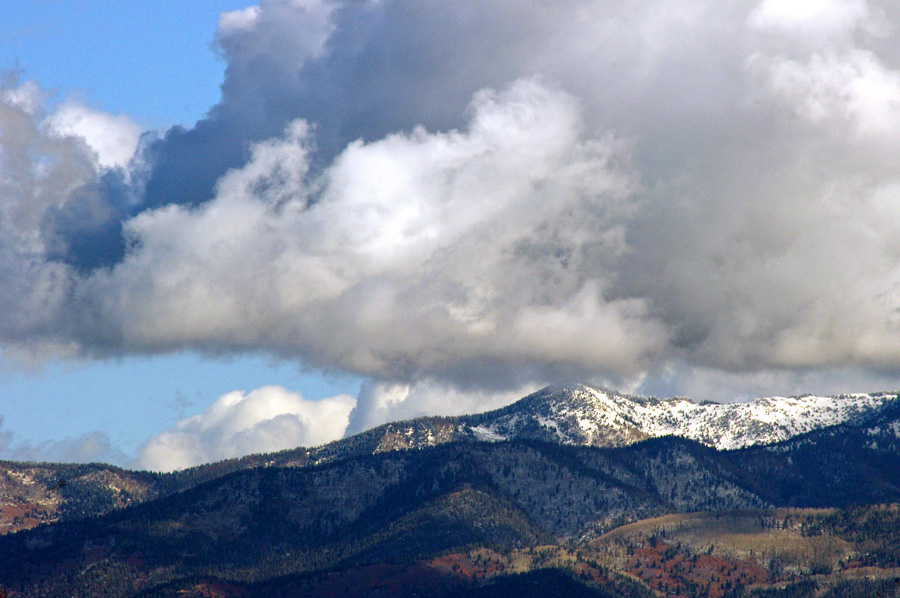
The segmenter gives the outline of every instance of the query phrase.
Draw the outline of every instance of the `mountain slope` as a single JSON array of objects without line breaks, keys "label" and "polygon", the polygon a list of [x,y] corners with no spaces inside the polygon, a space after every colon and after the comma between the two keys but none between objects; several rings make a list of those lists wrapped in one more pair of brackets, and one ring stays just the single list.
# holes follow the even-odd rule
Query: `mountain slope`
[{"label": "mountain slope", "polygon": [[697,404],[685,399],[661,399],[631,396],[578,384],[545,388],[502,409],[474,415],[455,417],[429,417],[387,424],[320,447],[292,449],[268,455],[255,455],[192,468],[170,474],[135,473],[104,465],[76,465],[5,463],[0,468],[0,534],[59,520],[76,520],[179,492],[230,473],[257,467],[305,467],[355,457],[399,450],[418,449],[458,441],[536,440],[567,445],[623,446],[648,438],[670,435],[683,436],[720,449],[747,447],[784,440],[842,423],[858,428],[865,420],[882,442],[900,436],[900,426],[892,415],[900,405],[896,393],[859,394],[824,397],[765,398],[747,403],[723,404]]},{"label": "mountain slope", "polygon": [[488,544],[513,549],[545,544],[560,535],[576,536],[595,527],[603,531],[618,521],[685,508],[723,509],[766,506],[756,494],[739,486],[730,463],[713,450],[683,439],[662,439],[625,449],[600,449],[531,442],[495,443],[454,443],[417,451],[391,452],[303,468],[259,468],[233,473],[181,492],[87,521],[56,524],[8,535],[0,539],[0,578],[29,595],[36,583],[50,589],[47,596],[72,595],[73,585],[90,573],[129,581],[109,596],[130,596],[138,590],[198,575],[221,576],[244,583],[333,567],[360,567],[382,562],[410,562],[474,544]]},{"label": "mountain slope", "polygon": [[749,447],[724,454],[753,479],[764,479],[767,483],[760,488],[760,496],[786,506],[840,506],[894,501],[900,489],[900,436],[896,433],[900,427],[900,403],[896,401],[850,422],[809,432],[776,444]]},{"label": "mountain slope", "polygon": [[96,464],[57,464],[0,462],[0,535],[63,519],[77,519],[93,516],[150,500],[160,495],[158,475],[146,472],[134,472],[111,466]]},{"label": "mountain slope", "polygon": [[104,596],[132,597],[138,592],[203,577],[241,584],[269,583],[284,576],[351,568],[357,572],[384,563],[415,563],[475,545],[492,545],[502,552],[529,549],[557,538],[587,539],[634,520],[670,513],[792,506],[835,506],[900,501],[900,443],[893,432],[900,410],[893,406],[866,419],[812,432],[778,444],[722,452],[685,438],[661,437],[618,448],[599,448],[530,441],[448,443],[415,451],[388,451],[304,467],[266,466],[232,472],[176,493],[86,521],[55,524],[0,537],[0,577],[25,595],[70,596],[74,585],[104,583]]}]

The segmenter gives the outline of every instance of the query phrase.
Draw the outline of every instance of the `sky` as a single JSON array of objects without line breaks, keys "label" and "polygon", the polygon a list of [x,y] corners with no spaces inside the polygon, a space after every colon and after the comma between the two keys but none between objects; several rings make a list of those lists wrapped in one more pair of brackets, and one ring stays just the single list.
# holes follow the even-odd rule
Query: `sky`
[{"label": "sky", "polygon": [[244,454],[321,443],[399,418],[489,410],[548,383],[580,380],[633,392],[727,402],[776,395],[900,389],[900,36],[900,7],[888,0],[692,0],[432,1],[269,0],[256,5],[228,2],[164,3],[123,7],[120,3],[49,0],[0,8],[0,67],[7,68],[0,93],[0,457],[107,462],[164,471]]}]

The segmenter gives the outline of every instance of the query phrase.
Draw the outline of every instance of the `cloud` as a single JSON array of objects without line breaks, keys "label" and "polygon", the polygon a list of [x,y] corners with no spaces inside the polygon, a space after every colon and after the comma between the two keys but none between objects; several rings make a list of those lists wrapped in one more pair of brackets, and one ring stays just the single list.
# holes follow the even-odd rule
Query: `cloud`
[{"label": "cloud", "polygon": [[140,127],[125,115],[114,115],[93,110],[77,102],[69,101],[61,106],[45,121],[45,125],[55,134],[61,137],[75,137],[83,139],[96,155],[98,164],[102,168],[125,167],[133,156],[137,148],[141,131]]},{"label": "cloud", "polygon": [[732,372],[709,368],[687,367],[683,364],[673,364],[663,374],[636,381],[631,387],[623,389],[627,392],[646,394],[665,397],[682,396],[725,403],[748,401],[756,398],[776,396],[797,396],[807,394],[826,396],[852,392],[878,392],[897,388],[897,376],[889,371],[875,371],[858,368],[774,370],[762,370],[754,372]]},{"label": "cloud", "polygon": [[492,389],[464,391],[449,385],[426,380],[412,384],[382,383],[368,382],[363,384],[353,410],[350,414],[345,436],[349,436],[387,422],[402,421],[428,415],[451,416],[478,413],[506,406],[538,389],[537,385],[529,385],[502,391]]},{"label": "cloud", "polygon": [[427,377],[501,386],[543,375],[538,370],[576,375],[633,373],[666,343],[665,331],[648,316],[649,307],[640,299],[606,297],[618,259],[626,251],[621,222],[636,209],[630,198],[637,184],[620,162],[627,161],[627,145],[609,136],[585,139],[576,101],[529,78],[503,92],[485,91],[475,97],[467,130],[432,134],[421,128],[373,142],[350,144],[320,176],[309,175],[309,135],[303,120],[290,125],[284,137],[255,145],[248,164],[220,179],[216,198],[198,209],[172,207],[142,214],[128,223],[127,235],[138,249],[111,271],[95,273],[85,286],[132,346],[154,350],[178,345],[239,350],[259,348],[300,356],[309,365],[357,372],[385,380],[407,381]]},{"label": "cloud", "polygon": [[25,81],[20,84],[18,72],[3,73],[2,90],[0,97],[2,103],[8,107],[22,111],[26,115],[33,116],[41,110],[46,99],[46,95],[37,82],[30,80]]},{"label": "cloud", "polygon": [[[16,441],[13,432],[0,430],[0,458],[7,460],[73,463],[113,463],[122,464],[128,462],[128,457],[117,447],[113,444],[107,435],[101,432],[92,432],[76,437],[69,437],[55,441]],[[2,428],[2,418],[0,418],[0,428]]]},{"label": "cloud", "polygon": [[74,191],[93,182],[97,175],[95,160],[86,144],[81,140],[71,137],[62,138],[48,133],[42,125],[43,111],[43,93],[34,82],[19,83],[14,77],[8,76],[0,93],[0,257],[0,308],[5,316],[0,321],[0,337],[5,345],[18,346],[39,352],[39,347],[55,343],[50,337],[54,335],[56,322],[66,307],[73,283],[66,266],[46,260],[42,228],[47,213],[53,210]]},{"label": "cloud", "polygon": [[810,36],[820,41],[849,34],[858,28],[864,27],[871,33],[883,32],[885,25],[877,11],[865,0],[799,0],[788,3],[771,0],[764,0],[750,15],[749,21],[752,26],[765,30],[779,30],[786,33]]},{"label": "cloud", "polygon": [[271,452],[303,446],[318,446],[390,421],[400,421],[428,415],[459,415],[484,411],[505,406],[538,388],[532,385],[501,392],[490,390],[462,391],[446,384],[423,381],[413,384],[365,382],[357,398],[345,395],[310,401],[298,393],[276,386],[267,386],[248,392],[234,391],[221,396],[201,414],[182,419],[175,426],[152,437],[140,448],[135,459],[118,458],[116,462],[152,471],[172,471],[197,465],[250,454]]},{"label": "cloud", "polygon": [[[701,378],[743,388],[787,384],[797,372],[816,372],[824,385],[841,378],[854,385],[866,371],[877,381],[900,377],[900,211],[899,64],[894,29],[900,10],[888,0],[705,1],[417,2],[271,1],[222,17],[216,39],[227,66],[221,99],[196,126],[143,136],[126,169],[104,169],[97,139],[114,139],[105,132],[62,137],[48,128],[44,97],[34,84],[8,84],[1,95],[0,246],[0,336],[5,347],[39,352],[60,347],[84,356],[164,352],[189,348],[213,354],[261,351],[312,367],[358,374],[371,380],[353,416],[353,430],[402,414],[442,410],[456,394],[477,398],[571,377],[627,386],[679,380],[687,387],[711,389]],[[106,153],[105,164],[123,165],[128,151]]]},{"label": "cloud", "polygon": [[832,124],[836,135],[847,130],[856,137],[869,137],[894,139],[900,128],[900,72],[886,68],[871,52],[855,51],[845,55],[827,54],[815,54],[805,63],[790,59],[777,59],[769,66],[768,83],[773,96],[780,98],[800,116],[815,124]]},{"label": "cloud", "polygon": [[139,468],[157,471],[171,471],[201,464],[249,454],[270,452],[302,446],[316,446],[341,437],[346,429],[349,415],[355,404],[353,397],[342,395],[314,401],[306,399],[301,395],[276,386],[266,386],[247,393],[236,391],[221,396],[201,414],[179,421],[176,426],[153,437],[141,447],[134,465]]}]

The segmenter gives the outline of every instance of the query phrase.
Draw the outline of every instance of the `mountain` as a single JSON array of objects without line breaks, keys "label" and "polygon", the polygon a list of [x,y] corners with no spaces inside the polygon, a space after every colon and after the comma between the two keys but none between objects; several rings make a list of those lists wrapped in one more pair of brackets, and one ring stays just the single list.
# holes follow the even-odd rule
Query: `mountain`
[{"label": "mountain", "polygon": [[176,493],[232,472],[259,467],[306,467],[356,457],[400,450],[420,449],[452,442],[491,442],[515,440],[534,440],[574,446],[624,446],[650,438],[672,435],[688,438],[718,449],[732,449],[774,443],[839,424],[858,427],[869,421],[871,428],[885,434],[900,435],[900,426],[891,419],[891,409],[900,404],[897,393],[854,394],[829,397],[814,396],[765,398],[745,403],[720,404],[707,402],[699,404],[683,398],[661,399],[628,395],[580,384],[544,388],[504,408],[480,414],[452,417],[426,417],[387,424],[320,447],[291,449],[277,453],[233,459],[168,474],[129,471],[105,465],[71,465],[0,462],[0,534],[54,521],[82,519]]},{"label": "mountain", "polygon": [[647,438],[671,435],[689,438],[718,449],[733,449],[781,441],[814,430],[846,422],[854,422],[896,401],[899,393],[852,394],[827,397],[813,396],[760,398],[749,402],[724,404],[709,402],[697,403],[685,398],[662,399],[626,395],[581,384],[544,388],[505,408],[480,415],[459,418],[465,432],[483,440],[499,440],[517,438],[531,438],[576,445],[619,446]]},{"label": "mountain", "polygon": [[762,398],[749,402],[724,404],[709,402],[697,403],[685,398],[662,399],[624,394],[581,384],[546,387],[506,407],[479,414],[454,417],[426,417],[383,425],[354,436],[321,447],[273,454],[270,459],[273,465],[304,465],[325,463],[335,459],[394,450],[417,449],[455,441],[478,441],[535,440],[577,446],[623,446],[650,438],[668,436],[688,438],[718,449],[734,449],[782,441],[815,430],[844,423],[852,425],[898,402],[898,393],[849,394],[826,397],[812,395]]},{"label": "mountain", "polygon": [[[527,440],[500,442],[454,442],[412,451],[387,451],[302,467],[260,466],[234,471],[161,497],[84,520],[47,525],[0,537],[0,580],[23,596],[203,596],[276,596],[379,595],[362,590],[367,587],[407,588],[380,595],[462,596],[487,589],[493,579],[552,566],[576,572],[574,582],[588,584],[584,595],[651,596],[646,587],[629,585],[615,567],[634,567],[638,573],[660,570],[652,562],[681,558],[678,583],[690,589],[710,566],[722,576],[716,592],[686,594],[724,597],[725,585],[743,583],[741,574],[757,583],[791,581],[769,554],[752,565],[718,553],[703,559],[676,546],[634,546],[624,562],[605,557],[612,548],[595,542],[623,524],[663,515],[707,511],[720,513],[763,512],[776,507],[823,507],[853,509],[857,505],[900,502],[900,441],[892,431],[900,416],[896,408],[853,426],[845,423],[772,445],[723,452],[688,439],[666,436],[611,449]],[[900,510],[866,515],[854,529],[859,542],[870,542],[877,531],[880,568],[900,562]],[[839,542],[846,568],[859,560],[853,547]],[[656,572],[646,582],[657,584]]]},{"label": "mountain", "polygon": [[148,472],[133,472],[106,465],[92,464],[63,464],[0,462],[0,534],[13,532],[60,520],[75,520],[93,516],[147,501],[159,496],[159,476]]},{"label": "mountain", "polygon": [[[812,596],[837,589],[842,573],[865,566],[868,575],[887,575],[900,565],[900,508],[867,506],[900,502],[900,404],[892,394],[774,400],[730,413],[678,400],[638,398],[580,386],[545,389],[499,411],[457,418],[428,418],[392,424],[323,447],[247,457],[169,474],[133,472],[100,465],[4,464],[3,509],[30,507],[28,525],[43,517],[44,525],[0,536],[0,582],[19,596],[97,596],[127,598],[161,596],[459,596],[549,595],[563,586],[570,595],[650,598],[654,591],[681,597],[738,598],[755,586],[773,585],[771,596]],[[772,444],[754,444],[726,451],[677,435],[638,439],[681,424],[677,413],[709,414],[702,433],[719,426],[733,438],[762,438],[785,429],[779,422],[784,413],[808,413],[805,432]],[[654,522],[646,538],[626,535],[607,541],[609,533],[625,525],[695,512],[711,512],[699,541],[696,530],[676,542],[667,540],[665,527]],[[823,540],[795,540],[803,554],[742,550],[789,528],[777,508],[807,509],[799,535]],[[725,515],[753,529],[748,537],[728,529],[707,529]],[[863,584],[837,596],[870,595],[876,586]],[[724,423],[745,422],[731,430]],[[791,593],[778,594],[787,582]],[[749,414],[746,419],[722,413]]]}]

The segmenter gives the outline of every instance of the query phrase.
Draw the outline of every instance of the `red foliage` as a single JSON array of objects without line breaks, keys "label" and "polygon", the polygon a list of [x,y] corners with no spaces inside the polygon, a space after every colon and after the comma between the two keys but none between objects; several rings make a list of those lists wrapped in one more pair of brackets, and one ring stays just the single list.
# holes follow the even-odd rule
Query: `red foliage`
[{"label": "red foliage", "polygon": [[764,583],[768,578],[768,572],[754,562],[744,560],[732,561],[708,554],[698,555],[690,557],[668,545],[661,542],[652,547],[636,548],[626,564],[626,570],[641,579],[651,587],[664,592],[673,598],[685,598],[689,595],[688,588],[705,589],[709,598],[722,598],[730,587]]}]

